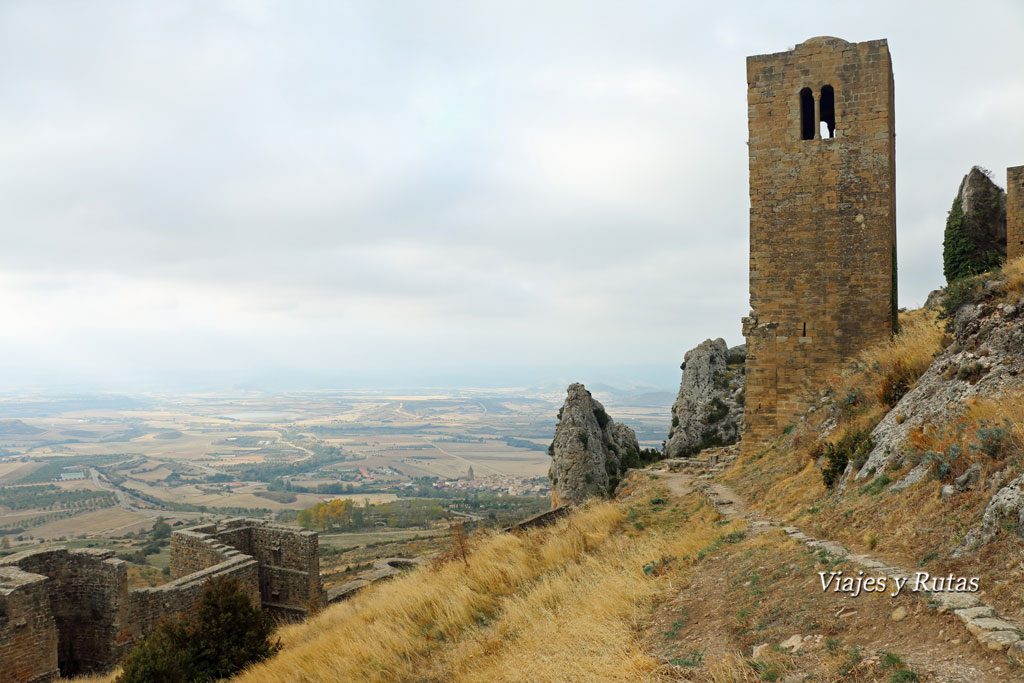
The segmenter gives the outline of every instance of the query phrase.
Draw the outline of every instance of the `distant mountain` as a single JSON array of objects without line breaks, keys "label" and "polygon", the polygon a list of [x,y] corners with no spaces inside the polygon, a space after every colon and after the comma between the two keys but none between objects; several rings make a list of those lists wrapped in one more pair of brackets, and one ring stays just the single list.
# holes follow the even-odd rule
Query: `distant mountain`
[{"label": "distant mountain", "polygon": [[0,435],[8,436],[23,435],[34,435],[42,433],[44,430],[38,428],[28,424],[18,419],[11,419],[9,420],[0,420]]}]

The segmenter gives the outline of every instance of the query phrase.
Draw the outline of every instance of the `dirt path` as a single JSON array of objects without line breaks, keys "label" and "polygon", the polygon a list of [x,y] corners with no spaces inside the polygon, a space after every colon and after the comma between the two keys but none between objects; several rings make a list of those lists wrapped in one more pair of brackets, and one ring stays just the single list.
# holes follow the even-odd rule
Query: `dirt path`
[{"label": "dirt path", "polygon": [[[740,662],[752,660],[752,648],[762,646],[757,666],[817,674],[829,680],[845,667],[841,680],[889,680],[889,653],[896,654],[925,681],[989,681],[1024,680],[1020,670],[1010,663],[1003,639],[1019,641],[1019,634],[971,594],[907,592],[895,598],[883,595],[853,597],[819,588],[818,570],[843,568],[848,574],[863,570],[865,575],[910,576],[914,574],[864,555],[853,554],[837,542],[812,538],[794,527],[784,527],[751,511],[740,496],[720,482],[688,472],[662,472],[657,474],[674,497],[681,498],[697,490],[727,520],[745,519],[749,527],[744,543],[727,547],[705,559],[676,597],[660,606],[645,629],[645,640],[675,677],[691,680],[707,680],[706,663],[734,656]],[[792,651],[778,647],[795,637],[798,644]]]},{"label": "dirt path", "polygon": [[777,525],[750,511],[744,500],[730,488],[714,480],[700,479],[687,472],[659,472],[658,476],[666,485],[674,496],[683,497],[694,491],[699,491],[727,520],[743,519],[747,521],[751,534],[759,534]]}]

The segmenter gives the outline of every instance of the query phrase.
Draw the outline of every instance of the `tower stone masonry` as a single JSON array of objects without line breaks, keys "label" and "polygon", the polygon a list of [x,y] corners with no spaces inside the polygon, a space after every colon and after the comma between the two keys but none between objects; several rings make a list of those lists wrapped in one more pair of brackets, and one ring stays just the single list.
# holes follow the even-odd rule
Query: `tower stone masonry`
[{"label": "tower stone masonry", "polygon": [[806,412],[829,379],[837,375],[843,361],[869,346],[890,338],[896,326],[896,281],[894,81],[886,40],[851,43],[830,36],[808,39],[790,51],[747,57],[750,215],[750,315],[742,320],[748,355],[743,445],[747,452],[776,435]]},{"label": "tower stone masonry", "polygon": [[1007,208],[1006,212],[1007,228],[1007,259],[1012,260],[1024,254],[1024,165],[1007,168]]}]

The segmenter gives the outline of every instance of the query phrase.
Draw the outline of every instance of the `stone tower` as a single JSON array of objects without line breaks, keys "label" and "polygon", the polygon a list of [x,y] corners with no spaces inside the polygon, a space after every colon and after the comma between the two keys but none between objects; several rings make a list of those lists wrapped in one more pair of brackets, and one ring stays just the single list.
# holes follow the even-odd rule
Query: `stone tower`
[{"label": "stone tower", "polygon": [[1007,259],[1012,260],[1024,254],[1024,166],[1007,168]]},{"label": "stone tower", "polygon": [[895,225],[894,84],[889,51],[885,39],[852,44],[834,37],[816,37],[786,52],[747,57],[749,143],[750,235],[750,315],[742,321],[748,347],[744,447],[747,451],[777,434],[803,414],[845,360],[870,345],[892,337],[896,320],[896,244]]}]

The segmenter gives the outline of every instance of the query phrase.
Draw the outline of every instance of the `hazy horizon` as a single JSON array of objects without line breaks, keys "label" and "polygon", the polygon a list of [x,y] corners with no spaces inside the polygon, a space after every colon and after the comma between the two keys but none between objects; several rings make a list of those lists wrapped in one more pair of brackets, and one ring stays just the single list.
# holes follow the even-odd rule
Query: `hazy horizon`
[{"label": "hazy horizon", "polygon": [[26,384],[19,386],[0,386],[0,397],[23,395],[55,396],[108,394],[128,396],[162,395],[183,396],[206,393],[240,397],[247,393],[272,395],[292,392],[327,393],[396,393],[404,391],[415,393],[474,391],[495,391],[520,388],[536,391],[563,391],[571,382],[581,382],[598,392],[608,387],[622,393],[675,392],[679,387],[680,373],[678,366],[666,368],[660,365],[609,365],[595,366],[541,366],[526,368],[477,366],[466,369],[439,368],[422,372],[365,375],[357,373],[320,375],[294,372],[276,374],[253,372],[242,378],[220,375],[215,378],[188,375],[172,380],[166,379],[117,383],[98,381]]},{"label": "hazy horizon", "polygon": [[27,388],[138,391],[251,387],[266,390],[432,386],[525,386],[565,380],[675,390],[684,352],[709,336],[740,344],[740,318],[747,314],[746,56],[781,51],[816,35],[833,35],[852,41],[888,38],[895,73],[900,306],[915,306],[940,285],[944,218],[963,175],[975,164],[989,168],[1003,187],[1006,167],[1024,163],[1024,73],[1015,68],[1024,4],[1010,0],[840,4],[744,2],[694,7],[668,2],[565,2],[529,7],[513,3],[380,3],[196,1],[153,5],[115,0],[85,3],[32,0],[0,5],[0,134],[4,140],[0,241],[0,391]]}]

